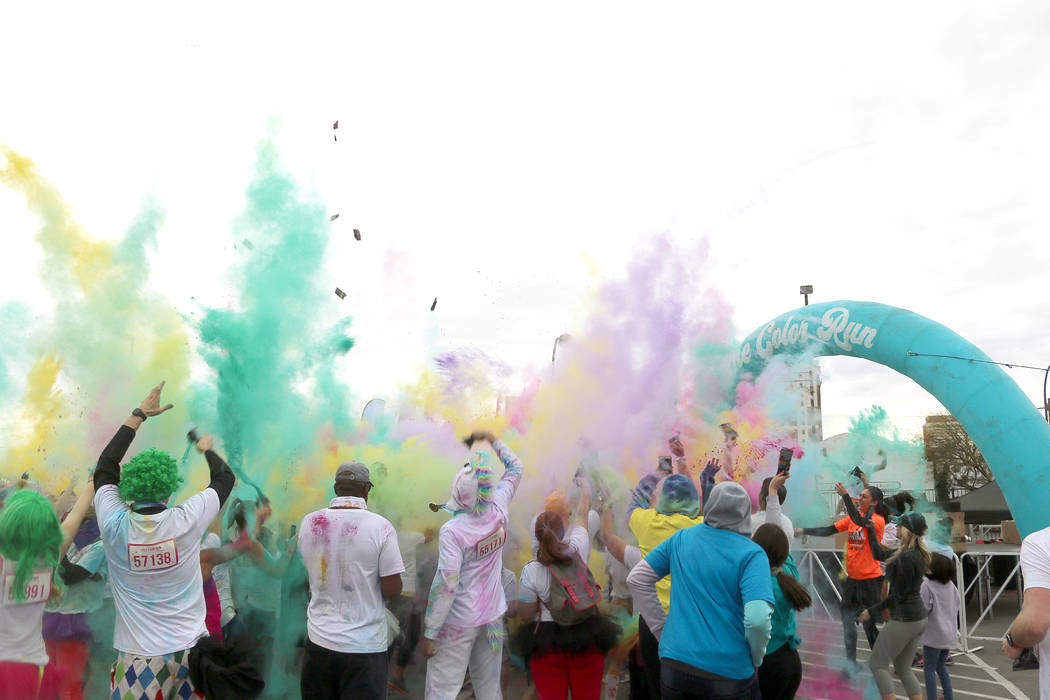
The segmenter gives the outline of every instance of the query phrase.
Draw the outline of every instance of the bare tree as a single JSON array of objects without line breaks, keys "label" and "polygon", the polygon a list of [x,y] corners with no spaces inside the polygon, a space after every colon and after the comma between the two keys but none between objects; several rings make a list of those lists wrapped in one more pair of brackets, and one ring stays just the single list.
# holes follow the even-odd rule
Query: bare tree
[{"label": "bare tree", "polygon": [[939,501],[953,486],[971,491],[993,480],[993,476],[987,462],[975,444],[958,421],[950,415],[932,415],[927,417],[923,432],[926,459],[932,470]]}]

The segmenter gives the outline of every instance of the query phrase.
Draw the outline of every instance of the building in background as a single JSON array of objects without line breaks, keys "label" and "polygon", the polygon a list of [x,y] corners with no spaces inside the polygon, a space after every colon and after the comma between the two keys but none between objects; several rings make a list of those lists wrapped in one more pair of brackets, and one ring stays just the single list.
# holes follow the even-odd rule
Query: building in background
[{"label": "building in background", "polygon": [[798,443],[816,444],[823,440],[821,397],[821,377],[819,365],[815,360],[811,360],[808,365],[788,378],[789,391],[798,398],[793,422],[784,426]]}]

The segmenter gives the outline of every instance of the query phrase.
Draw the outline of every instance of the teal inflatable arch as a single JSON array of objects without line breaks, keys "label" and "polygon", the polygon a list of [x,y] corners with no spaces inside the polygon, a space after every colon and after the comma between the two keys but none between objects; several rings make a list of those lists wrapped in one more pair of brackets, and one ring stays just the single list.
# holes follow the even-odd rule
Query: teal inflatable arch
[{"label": "teal inflatable arch", "polygon": [[1022,536],[1050,525],[1050,427],[1030,400],[1000,366],[924,355],[947,355],[984,360],[990,359],[982,351],[947,327],[907,310],[871,302],[836,301],[805,306],[777,317],[750,334],[741,346],[737,360],[740,372],[757,376],[768,361],[776,355],[851,356],[876,362],[909,377],[939,400],[965,429],[985,457],[1004,494]]}]

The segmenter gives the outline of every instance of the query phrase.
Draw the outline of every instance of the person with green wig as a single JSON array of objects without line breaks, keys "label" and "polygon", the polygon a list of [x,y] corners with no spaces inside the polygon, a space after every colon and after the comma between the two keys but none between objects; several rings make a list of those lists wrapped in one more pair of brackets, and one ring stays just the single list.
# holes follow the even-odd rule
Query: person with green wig
[{"label": "person with green wig", "polygon": [[89,483],[64,521],[60,523],[53,506],[43,495],[31,490],[17,490],[7,496],[0,510],[0,698],[21,700],[51,697],[58,687],[52,673],[45,673],[49,660],[42,634],[44,608],[50,596],[54,570],[69,547],[92,501],[94,490]]},{"label": "person with green wig", "polygon": [[135,456],[122,468],[120,464],[143,422],[172,408],[172,404],[160,405],[161,381],[132,413],[102,452],[94,476],[94,504],[104,546],[116,613],[113,645],[118,653],[111,674],[111,698],[142,698],[170,700],[201,696],[190,679],[189,652],[201,638],[208,636],[200,552],[203,536],[232,490],[236,479],[226,462],[213,451],[211,435],[201,437],[195,446],[206,458],[210,472],[209,486],[173,508],[167,502],[183,482],[174,457],[152,448]]}]

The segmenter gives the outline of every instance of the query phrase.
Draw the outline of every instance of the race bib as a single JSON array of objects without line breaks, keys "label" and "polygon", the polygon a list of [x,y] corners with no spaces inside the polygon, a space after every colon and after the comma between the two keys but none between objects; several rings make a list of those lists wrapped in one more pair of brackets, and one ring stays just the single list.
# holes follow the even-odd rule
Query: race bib
[{"label": "race bib", "polygon": [[4,577],[4,593],[3,604],[7,606],[46,602],[49,598],[51,593],[51,583],[52,577],[50,569],[43,569],[35,572],[24,588],[25,600],[19,601],[14,598],[14,583],[15,573],[7,573]]},{"label": "race bib", "polygon": [[168,569],[178,564],[178,550],[174,539],[168,539],[154,544],[128,544],[128,550],[130,567],[132,571],[150,571]]},{"label": "race bib", "polygon": [[479,541],[476,547],[476,555],[479,560],[499,550],[505,544],[507,535],[505,530],[501,525],[494,533]]}]

